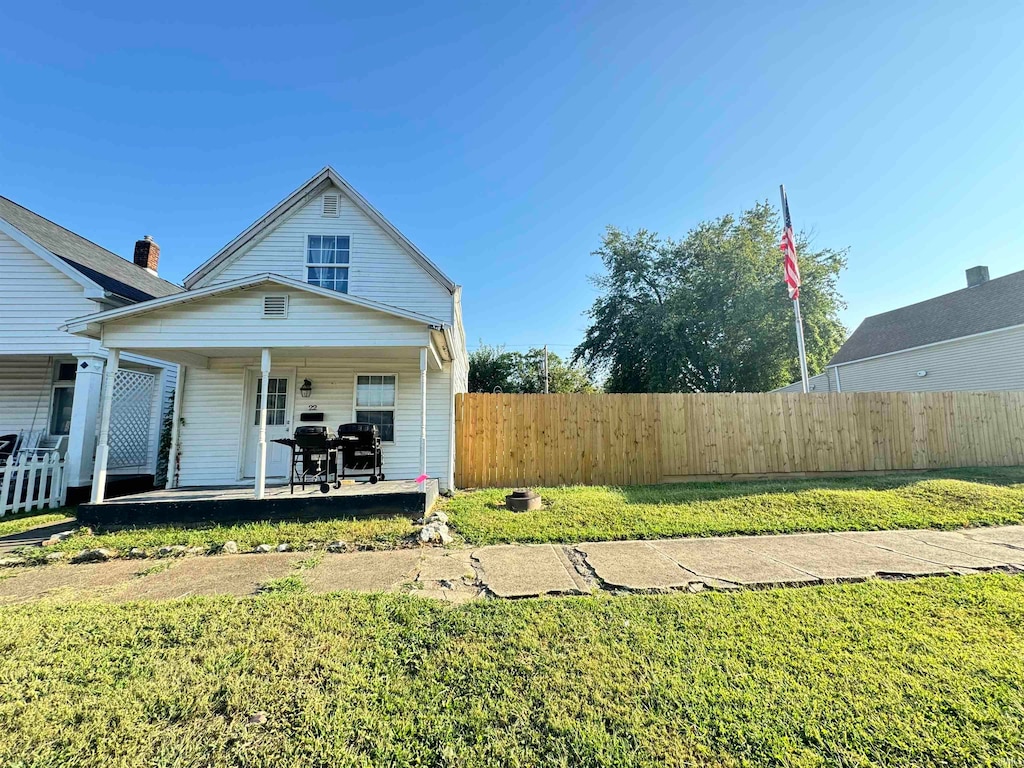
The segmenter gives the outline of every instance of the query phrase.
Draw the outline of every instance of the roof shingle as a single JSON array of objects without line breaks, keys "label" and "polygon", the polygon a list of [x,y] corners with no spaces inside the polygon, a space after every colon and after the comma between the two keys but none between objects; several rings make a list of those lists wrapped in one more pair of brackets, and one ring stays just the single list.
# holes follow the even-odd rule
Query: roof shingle
[{"label": "roof shingle", "polygon": [[137,265],[54,223],[8,199],[0,196],[0,216],[44,248],[60,258],[81,273],[112,293],[133,302],[137,302],[168,295],[182,291],[181,287],[155,276]]},{"label": "roof shingle", "polygon": [[828,364],[835,365],[1007,327],[1024,324],[1024,270],[927,300],[866,318],[843,345]]}]

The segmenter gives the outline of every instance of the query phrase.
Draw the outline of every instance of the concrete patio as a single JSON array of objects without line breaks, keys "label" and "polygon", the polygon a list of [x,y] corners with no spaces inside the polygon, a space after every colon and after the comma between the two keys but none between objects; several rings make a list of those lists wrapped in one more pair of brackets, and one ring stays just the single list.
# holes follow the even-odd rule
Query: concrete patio
[{"label": "concrete patio", "polygon": [[0,604],[44,599],[69,600],[94,599],[113,601],[176,599],[200,595],[252,596],[273,580],[297,575],[314,594],[346,590],[366,592],[405,592],[456,603],[485,598],[522,598],[546,595],[584,595],[603,590],[645,592],[720,590],[800,586],[882,577],[895,578],[966,574],[995,569],[1024,571],[1024,525],[947,531],[919,530],[829,533],[587,543],[572,545],[500,545],[471,549],[414,548],[386,551],[333,554],[321,552],[206,556],[137,560],[115,560],[104,563],[14,568],[0,573]]}]

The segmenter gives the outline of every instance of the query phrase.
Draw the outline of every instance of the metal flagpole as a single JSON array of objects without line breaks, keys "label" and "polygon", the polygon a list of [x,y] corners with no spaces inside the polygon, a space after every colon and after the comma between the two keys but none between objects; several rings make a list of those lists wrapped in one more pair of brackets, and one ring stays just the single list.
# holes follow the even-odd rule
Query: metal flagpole
[{"label": "metal flagpole", "polygon": [[544,383],[544,394],[549,394],[549,379],[548,356],[548,346],[544,345],[544,361],[543,365]]},{"label": "metal flagpole", "polygon": [[[802,383],[802,389],[805,394],[809,392],[809,379],[807,369],[804,337],[799,299],[799,286],[798,284],[796,294],[793,300],[799,359]],[[784,185],[780,185],[780,193],[783,211],[785,229],[792,232],[792,227],[787,198]],[[792,247],[795,261],[795,240]]]},{"label": "metal flagpole", "polygon": [[809,392],[809,382],[806,361],[806,356],[799,298],[794,299],[795,320],[802,382],[802,389],[805,394]]}]

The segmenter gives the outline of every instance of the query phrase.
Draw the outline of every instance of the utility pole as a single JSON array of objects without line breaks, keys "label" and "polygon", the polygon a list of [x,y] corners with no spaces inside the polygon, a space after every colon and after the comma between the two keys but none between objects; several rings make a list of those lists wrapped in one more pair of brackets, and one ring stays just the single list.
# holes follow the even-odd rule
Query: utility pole
[{"label": "utility pole", "polygon": [[544,347],[543,374],[544,378],[544,394],[549,394],[549,378],[548,355],[548,347],[546,344]]}]

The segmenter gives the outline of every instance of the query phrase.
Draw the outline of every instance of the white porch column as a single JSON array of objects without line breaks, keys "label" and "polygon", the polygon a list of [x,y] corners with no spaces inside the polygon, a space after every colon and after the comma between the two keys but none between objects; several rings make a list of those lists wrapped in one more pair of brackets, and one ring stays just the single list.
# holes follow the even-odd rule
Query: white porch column
[{"label": "white porch column", "polygon": [[[420,355],[420,432],[420,476],[426,476],[427,458],[427,397],[426,386],[428,348],[420,348]],[[421,492],[425,487],[425,483],[421,481],[420,486]]]},{"label": "white porch column", "polygon": [[97,445],[91,497],[92,503],[102,503],[104,499],[107,470],[109,431],[115,380],[119,369],[120,355],[120,349],[110,349],[104,376],[99,429],[99,436]]},{"label": "white porch column", "polygon": [[171,489],[177,487],[177,459],[179,447],[179,438],[182,403],[187,366],[179,364],[174,394],[174,399],[172,409],[171,434],[168,462],[166,489]]},{"label": "white porch column", "polygon": [[104,362],[103,358],[97,355],[81,355],[76,358],[76,376],[74,390],[71,421],[65,458],[67,483],[68,487],[81,487],[89,484],[92,478],[93,464],[96,441],[97,415],[100,407]]},{"label": "white porch column", "polygon": [[261,499],[265,497],[267,451],[266,434],[269,378],[271,364],[271,353],[269,348],[263,348],[261,356],[261,373],[262,379],[261,390],[258,447],[255,487],[255,499]]}]

